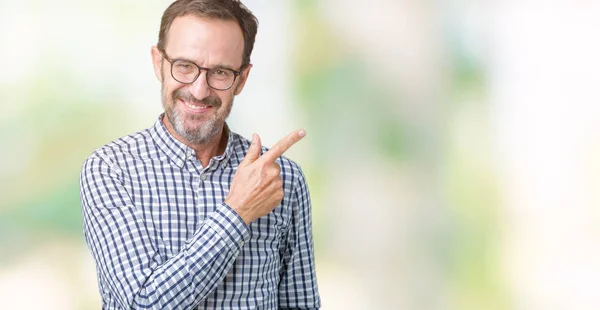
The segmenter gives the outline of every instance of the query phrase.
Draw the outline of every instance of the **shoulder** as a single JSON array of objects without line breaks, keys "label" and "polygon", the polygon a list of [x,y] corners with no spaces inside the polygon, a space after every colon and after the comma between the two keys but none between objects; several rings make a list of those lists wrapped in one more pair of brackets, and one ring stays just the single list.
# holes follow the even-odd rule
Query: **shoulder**
[{"label": "shoulder", "polygon": [[121,166],[139,160],[144,160],[149,158],[155,153],[155,149],[152,137],[149,128],[141,131],[125,136],[110,142],[92,152],[85,160],[84,166],[92,162],[103,163],[113,167]]}]

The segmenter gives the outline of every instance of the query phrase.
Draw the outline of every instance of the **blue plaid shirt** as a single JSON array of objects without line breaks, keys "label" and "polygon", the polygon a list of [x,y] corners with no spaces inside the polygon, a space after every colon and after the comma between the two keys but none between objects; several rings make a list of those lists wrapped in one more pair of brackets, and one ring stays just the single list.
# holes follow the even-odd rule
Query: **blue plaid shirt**
[{"label": "blue plaid shirt", "polygon": [[311,203],[305,178],[298,164],[282,156],[278,160],[285,194],[281,204],[272,212],[248,225],[224,202],[237,167],[247,152],[251,142],[230,131],[224,155],[213,157],[207,167],[202,167],[193,150],[172,137],[161,122],[162,114],[153,127],[117,140],[95,151],[85,161],[80,179],[84,236],[95,260],[103,309],[319,309],[320,303],[315,274],[311,220]]}]

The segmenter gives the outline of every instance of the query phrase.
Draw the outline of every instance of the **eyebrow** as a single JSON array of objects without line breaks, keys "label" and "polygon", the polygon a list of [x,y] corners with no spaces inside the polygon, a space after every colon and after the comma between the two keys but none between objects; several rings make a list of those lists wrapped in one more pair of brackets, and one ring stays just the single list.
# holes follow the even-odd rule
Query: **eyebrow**
[{"label": "eyebrow", "polygon": [[204,67],[197,65],[193,60],[183,57],[176,57],[171,59],[174,61],[177,60],[181,60],[190,62],[195,64],[199,67],[203,68],[214,69],[227,69],[238,72],[234,69],[229,66],[221,64],[218,64],[209,68],[208,67]]}]

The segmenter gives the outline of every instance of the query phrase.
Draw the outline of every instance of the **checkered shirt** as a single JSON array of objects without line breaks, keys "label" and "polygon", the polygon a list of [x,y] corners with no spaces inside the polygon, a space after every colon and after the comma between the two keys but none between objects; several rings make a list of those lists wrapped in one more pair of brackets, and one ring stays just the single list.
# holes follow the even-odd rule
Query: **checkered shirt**
[{"label": "checkered shirt", "polygon": [[315,273],[311,221],[311,203],[305,177],[296,163],[284,157],[278,159],[285,194],[281,204],[269,214],[247,225],[224,201],[237,168],[248,150],[250,141],[230,131],[225,153],[211,159],[208,167],[202,167],[193,150],[172,137],[161,122],[162,114],[153,127],[117,140],[97,150],[88,157],[83,166],[80,180],[84,237],[95,261],[103,309],[319,309],[320,303]]}]

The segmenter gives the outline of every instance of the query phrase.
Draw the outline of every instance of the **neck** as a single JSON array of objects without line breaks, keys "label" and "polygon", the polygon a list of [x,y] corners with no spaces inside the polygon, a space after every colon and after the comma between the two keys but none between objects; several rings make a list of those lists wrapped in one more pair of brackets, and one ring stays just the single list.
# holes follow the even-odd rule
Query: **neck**
[{"label": "neck", "polygon": [[205,143],[192,143],[188,141],[176,132],[166,117],[164,115],[162,121],[165,126],[170,134],[176,139],[191,148],[195,151],[196,157],[201,163],[204,168],[209,164],[211,159],[216,156],[222,155],[225,151],[227,145],[229,133],[229,129],[224,125],[216,136],[211,140]]}]

